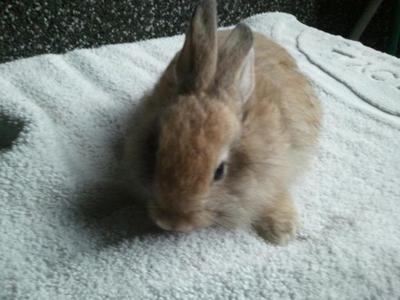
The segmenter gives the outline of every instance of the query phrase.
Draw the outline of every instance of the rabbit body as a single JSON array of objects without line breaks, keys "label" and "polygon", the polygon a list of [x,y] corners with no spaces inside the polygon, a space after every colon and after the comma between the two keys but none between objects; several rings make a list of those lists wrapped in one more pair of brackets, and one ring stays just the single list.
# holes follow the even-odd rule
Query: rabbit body
[{"label": "rabbit body", "polygon": [[306,167],[317,141],[321,116],[320,106],[306,77],[300,73],[294,60],[281,46],[259,33],[252,33],[246,25],[239,25],[233,30],[216,31],[215,1],[205,0],[195,12],[182,49],[172,60],[153,90],[143,98],[133,114],[124,149],[124,158],[129,182],[137,196],[147,202],[150,216],[157,225],[167,230],[186,231],[215,224],[229,228],[254,227],[261,236],[274,243],[285,244],[295,235],[298,224],[296,209],[290,194],[290,186]]}]

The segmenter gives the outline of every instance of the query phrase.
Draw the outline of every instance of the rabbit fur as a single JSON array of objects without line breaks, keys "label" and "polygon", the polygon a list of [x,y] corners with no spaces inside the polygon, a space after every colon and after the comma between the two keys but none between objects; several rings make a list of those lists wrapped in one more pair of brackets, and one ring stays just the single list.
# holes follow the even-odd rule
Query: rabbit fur
[{"label": "rabbit fur", "polygon": [[[296,235],[298,224],[297,212],[290,194],[290,185],[306,168],[317,142],[321,118],[321,108],[306,77],[300,73],[293,58],[280,46],[266,37],[251,30],[247,25],[239,24],[232,30],[217,30],[216,1],[204,0],[197,7],[192,17],[182,50],[176,54],[155,86],[142,100],[134,110],[126,137],[123,156],[129,184],[136,195],[145,201],[151,219],[162,229],[187,232],[197,228],[213,225],[220,225],[227,228],[252,227],[265,239],[275,244],[285,244]],[[219,165],[223,167],[223,179],[214,180]]]}]

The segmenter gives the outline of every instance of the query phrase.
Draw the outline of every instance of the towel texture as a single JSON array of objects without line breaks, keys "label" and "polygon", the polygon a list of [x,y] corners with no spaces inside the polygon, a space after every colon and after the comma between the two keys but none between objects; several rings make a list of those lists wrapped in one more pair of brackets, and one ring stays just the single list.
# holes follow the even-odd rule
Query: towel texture
[{"label": "towel texture", "polygon": [[122,136],[130,110],[146,90],[150,88],[184,40],[182,36],[75,51],[62,55],[46,55],[0,65],[0,113],[23,123],[23,129],[13,147],[0,153],[0,299],[326,299],[399,299],[400,290],[400,60],[339,37],[330,35],[303,25],[290,15],[273,13],[255,16],[246,21],[253,29],[271,37],[290,51],[297,61],[301,70],[311,79],[324,108],[324,119],[319,151],[311,170],[292,190],[300,209],[303,226],[296,240],[287,247],[275,247],[267,244],[253,232],[206,229],[187,234],[162,234],[149,231],[145,222],[140,222],[144,211],[123,203],[128,196],[121,190],[106,183],[118,171],[118,161],[114,150]]}]

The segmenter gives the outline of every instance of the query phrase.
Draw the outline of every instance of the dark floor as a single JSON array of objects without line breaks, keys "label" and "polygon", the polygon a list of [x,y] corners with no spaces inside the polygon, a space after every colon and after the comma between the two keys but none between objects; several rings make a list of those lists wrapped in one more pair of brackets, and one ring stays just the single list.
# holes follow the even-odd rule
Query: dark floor
[{"label": "dark floor", "polygon": [[[105,44],[128,42],[156,37],[172,35],[183,32],[187,20],[197,2],[188,0],[40,0],[0,0],[0,63],[20,58],[46,53],[61,53],[76,48],[94,47]],[[365,7],[367,0],[223,0],[219,0],[218,6],[220,25],[231,25],[246,17],[260,12],[281,11],[293,14],[302,22],[332,33],[347,36]],[[361,40],[365,44],[380,50],[385,50],[390,25],[392,0],[385,0]]]}]

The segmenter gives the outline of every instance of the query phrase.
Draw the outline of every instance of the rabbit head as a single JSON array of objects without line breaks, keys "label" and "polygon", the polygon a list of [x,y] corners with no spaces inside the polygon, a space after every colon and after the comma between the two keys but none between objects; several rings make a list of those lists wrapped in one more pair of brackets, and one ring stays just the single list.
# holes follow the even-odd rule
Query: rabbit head
[{"label": "rabbit head", "polygon": [[205,0],[196,8],[187,31],[183,47],[171,63],[176,90],[174,98],[158,118],[158,142],[154,170],[154,196],[149,205],[149,213],[154,222],[165,230],[189,231],[195,228],[207,226],[217,222],[219,211],[216,204],[229,193],[226,187],[226,178],[229,174],[230,149],[239,142],[241,133],[242,107],[251,96],[254,89],[254,56],[252,31],[245,25],[239,24],[218,41],[216,3],[212,0]]}]

